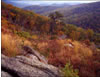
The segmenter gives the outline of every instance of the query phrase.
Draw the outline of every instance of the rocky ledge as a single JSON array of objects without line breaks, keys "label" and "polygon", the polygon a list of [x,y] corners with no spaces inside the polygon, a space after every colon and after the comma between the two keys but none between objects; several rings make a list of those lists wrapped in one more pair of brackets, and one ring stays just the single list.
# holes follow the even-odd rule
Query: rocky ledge
[{"label": "rocky ledge", "polygon": [[[59,69],[53,66],[48,64],[46,61],[46,60],[43,56],[39,56],[41,55],[35,51],[28,47],[32,53],[26,53],[28,54],[26,55],[21,55],[14,57],[8,57],[2,54],[1,60],[1,64],[2,72],[1,70],[2,77],[60,77],[60,73]],[[24,49],[25,52],[27,52],[27,50],[25,50],[25,48],[27,49],[27,48],[26,46]],[[35,54],[33,53],[35,52]],[[44,61],[45,59],[45,63]]]}]

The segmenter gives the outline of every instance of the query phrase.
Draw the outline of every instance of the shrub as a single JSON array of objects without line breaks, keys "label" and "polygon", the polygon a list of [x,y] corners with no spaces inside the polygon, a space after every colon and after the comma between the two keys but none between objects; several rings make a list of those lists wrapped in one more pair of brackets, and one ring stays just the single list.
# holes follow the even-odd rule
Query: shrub
[{"label": "shrub", "polygon": [[63,69],[62,72],[63,70],[64,76],[65,77],[79,77],[78,74],[78,70],[72,68],[74,67],[69,63],[67,63]]},{"label": "shrub", "polygon": [[20,37],[29,38],[30,38],[30,34],[27,32],[23,31],[21,32],[16,32],[16,35],[17,33]]},{"label": "shrub", "polygon": [[55,35],[52,35],[50,39],[53,40],[59,38]]},{"label": "shrub", "polygon": [[32,46],[32,42],[31,42],[28,40],[24,38],[21,38],[21,37],[9,34],[3,34],[2,32],[2,39],[1,37],[2,45],[2,53],[6,55],[7,56],[11,56],[9,57],[15,56],[20,53],[21,49],[22,46],[25,45]]},{"label": "shrub", "polygon": [[36,35],[32,35],[32,37],[31,38],[36,40],[37,38],[38,40],[38,36]]},{"label": "shrub", "polygon": [[25,45],[30,46],[32,46],[32,44],[29,40],[25,39],[26,40],[22,39],[22,46],[27,46]]},{"label": "shrub", "polygon": [[2,34],[2,39],[1,37],[2,44],[1,49],[2,47],[2,53],[6,55],[11,57],[14,56],[15,56],[19,53],[20,49],[19,50],[20,46],[18,40],[14,39],[15,38],[8,34]]},{"label": "shrub", "polygon": [[85,58],[91,57],[93,53],[92,54],[92,50],[85,45],[83,44],[82,46],[79,42],[75,41],[73,42],[74,46],[73,50],[75,53],[76,54],[80,54],[82,58],[82,56]]}]

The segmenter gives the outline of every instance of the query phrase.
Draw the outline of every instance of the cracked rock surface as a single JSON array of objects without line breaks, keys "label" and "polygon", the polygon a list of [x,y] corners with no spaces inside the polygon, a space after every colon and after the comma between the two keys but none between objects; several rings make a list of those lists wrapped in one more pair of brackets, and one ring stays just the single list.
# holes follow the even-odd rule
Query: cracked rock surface
[{"label": "cracked rock surface", "polygon": [[27,56],[20,55],[15,57],[8,57],[2,54],[1,59],[1,66],[2,72],[1,70],[2,77],[60,77],[60,73],[59,69],[53,66],[48,64],[49,63],[45,63],[41,61],[37,58],[38,57],[32,54],[28,54],[28,58]]}]

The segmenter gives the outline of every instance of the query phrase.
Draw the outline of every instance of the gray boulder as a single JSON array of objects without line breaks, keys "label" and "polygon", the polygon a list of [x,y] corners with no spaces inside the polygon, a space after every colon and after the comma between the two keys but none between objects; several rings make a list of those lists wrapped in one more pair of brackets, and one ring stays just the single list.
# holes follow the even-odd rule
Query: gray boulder
[{"label": "gray boulder", "polygon": [[44,56],[39,53],[37,53],[39,52],[35,50],[28,46],[23,46],[23,50],[22,54],[24,54],[26,56],[30,54],[31,54],[37,57],[37,59],[45,63],[48,63],[48,61]]},{"label": "gray boulder", "polygon": [[[21,55],[14,57],[8,57],[2,54],[1,59],[1,63],[2,73],[1,71],[2,77],[60,77],[60,73],[61,73],[59,69],[53,66],[48,64],[47,61],[45,64],[44,60],[45,61],[47,60],[42,56],[41,58],[40,54],[36,53],[34,54],[36,55],[32,54],[28,54],[27,52],[27,55]],[[42,60],[43,58],[43,61]]]}]

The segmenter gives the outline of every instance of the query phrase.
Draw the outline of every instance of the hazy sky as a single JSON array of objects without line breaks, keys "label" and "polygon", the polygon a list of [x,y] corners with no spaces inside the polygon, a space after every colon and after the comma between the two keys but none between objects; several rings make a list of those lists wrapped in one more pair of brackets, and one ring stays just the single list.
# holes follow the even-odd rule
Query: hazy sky
[{"label": "hazy sky", "polygon": [[97,2],[92,0],[90,1],[81,1],[83,0],[79,1],[74,1],[76,0],[71,1],[71,0],[70,1],[62,0],[64,1],[60,0],[3,0],[6,1],[9,3],[9,2],[13,2],[19,4],[33,5],[45,5],[58,4],[62,4],[67,3],[73,5],[82,3],[86,3]]},{"label": "hazy sky", "polygon": [[16,1],[13,0],[14,2],[19,3],[32,4],[38,5],[41,4],[52,4],[56,3],[57,4],[70,3],[74,4],[75,2],[75,4],[78,3],[85,3],[96,2],[94,1],[31,1],[33,0],[27,1],[24,0]]}]

